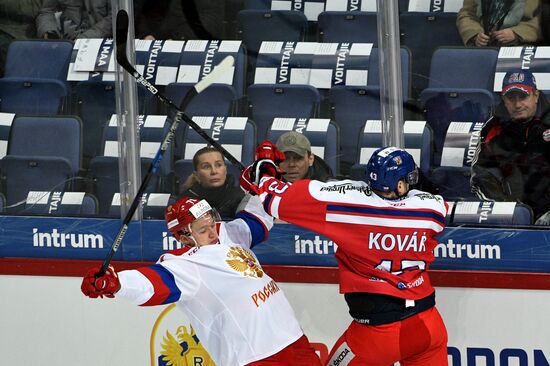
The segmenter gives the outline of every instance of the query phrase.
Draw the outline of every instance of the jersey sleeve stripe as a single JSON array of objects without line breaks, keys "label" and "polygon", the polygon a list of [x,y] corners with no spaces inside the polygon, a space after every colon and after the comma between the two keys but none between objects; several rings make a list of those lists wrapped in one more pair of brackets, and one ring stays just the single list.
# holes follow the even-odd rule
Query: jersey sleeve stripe
[{"label": "jersey sleeve stripe", "polygon": [[172,303],[180,299],[181,293],[175,282],[174,276],[166,268],[159,264],[155,264],[150,266],[138,269],[145,277],[147,277],[154,287],[154,295],[145,303],[141,306],[151,306]]},{"label": "jersey sleeve stripe", "polygon": [[380,208],[361,206],[350,206],[334,205],[332,204],[327,206],[327,211],[334,213],[344,213],[365,215],[399,219],[407,219],[411,220],[420,219],[426,219],[436,221],[445,226],[445,217],[442,215],[434,211],[416,210],[399,210],[391,209],[391,210]]},{"label": "jersey sleeve stripe", "polygon": [[367,225],[379,227],[406,228],[423,229],[432,230],[436,232],[441,232],[444,228],[444,226],[431,220],[422,220],[400,219],[391,218],[391,219],[380,217],[368,217],[370,216],[335,214],[327,213],[326,218],[327,222],[335,222],[347,224],[352,224]]},{"label": "jersey sleeve stripe", "polygon": [[279,218],[279,206],[281,199],[281,197],[277,196],[273,196],[271,201],[270,210],[271,215],[276,218]]},{"label": "jersey sleeve stripe", "polygon": [[251,243],[251,247],[256,244],[260,243],[268,238],[268,230],[260,219],[254,215],[245,211],[241,211],[234,217],[237,219],[242,219],[248,226],[250,230],[252,239]]}]

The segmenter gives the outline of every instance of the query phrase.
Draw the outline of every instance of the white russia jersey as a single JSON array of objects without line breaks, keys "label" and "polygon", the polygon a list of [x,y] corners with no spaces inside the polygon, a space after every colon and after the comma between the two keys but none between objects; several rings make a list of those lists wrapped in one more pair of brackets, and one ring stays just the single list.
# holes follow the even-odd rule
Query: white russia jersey
[{"label": "white russia jersey", "polygon": [[303,333],[294,313],[283,292],[277,285],[263,270],[254,254],[249,250],[251,235],[246,220],[238,219],[218,225],[220,244],[206,245],[199,248],[186,248],[175,253],[163,255],[155,265],[134,270],[122,271],[119,275],[122,286],[116,296],[125,298],[139,305],[156,305],[174,302],[188,315],[199,339],[216,364],[222,366],[244,365],[265,358],[278,352],[301,337]]}]

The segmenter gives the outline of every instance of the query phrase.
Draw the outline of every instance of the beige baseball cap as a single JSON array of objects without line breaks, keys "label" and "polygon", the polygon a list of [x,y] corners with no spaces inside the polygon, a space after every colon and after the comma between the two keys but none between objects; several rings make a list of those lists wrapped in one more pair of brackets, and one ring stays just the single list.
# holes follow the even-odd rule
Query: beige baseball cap
[{"label": "beige baseball cap", "polygon": [[309,152],[311,152],[311,145],[308,139],[302,134],[294,131],[290,131],[281,135],[278,139],[276,143],[278,149],[282,152],[286,152],[291,151],[303,157]]}]

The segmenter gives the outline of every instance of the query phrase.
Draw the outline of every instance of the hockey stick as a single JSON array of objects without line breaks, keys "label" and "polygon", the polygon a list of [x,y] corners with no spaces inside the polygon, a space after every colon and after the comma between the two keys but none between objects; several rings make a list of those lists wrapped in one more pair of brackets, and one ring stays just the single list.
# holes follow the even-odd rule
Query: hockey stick
[{"label": "hockey stick", "polygon": [[[233,56],[228,56],[222,60],[215,69],[192,88],[184,97],[179,107],[173,102],[158,91],[158,89],[141,75],[130,63],[126,54],[127,35],[129,24],[128,13],[124,10],[120,10],[117,14],[116,25],[117,30],[116,37],[116,56],[118,64],[135,78],[137,82],[144,86],[149,92],[157,97],[162,102],[181,113],[181,119],[198,133],[204,139],[211,145],[222,153],[222,155],[240,170],[244,170],[243,164],[217,142],[207,135],[205,131],[183,112],[193,97],[201,92],[214,82],[218,75],[226,71],[233,66],[234,60]],[[203,84],[205,80],[209,82]]]},{"label": "hockey stick", "polygon": [[[170,101],[156,91],[154,94],[167,101],[178,110],[169,131],[164,138],[141,184],[123,221],[122,226],[112,244],[111,248],[100,269],[96,276],[99,277],[104,274],[117,251],[123,239],[129,224],[141,200],[141,198],[151,178],[157,171],[161,160],[164,154],[172,140],[179,124],[183,120],[188,119],[206,136],[211,139],[199,126],[182,112],[182,111],[192,99],[196,95],[203,91],[231,67],[234,59],[230,56],[217,65],[212,72],[195,85],[185,96],[179,107],[176,106]],[[121,64],[121,66],[128,71],[127,67],[134,71],[132,73],[139,81],[139,77],[144,80],[139,82],[147,87],[147,84],[155,90],[157,90],[138,73],[129,63],[126,57],[124,56],[122,61],[127,65]],[[127,15],[125,11],[121,10],[117,16],[117,42],[119,39],[119,31],[123,31],[118,26],[118,21],[122,11],[126,16],[126,26],[125,30],[127,31]],[[125,44],[117,43],[117,47],[120,44],[125,56]],[[117,51],[117,61],[121,53],[119,48]],[[213,145],[220,145],[213,140]]]}]

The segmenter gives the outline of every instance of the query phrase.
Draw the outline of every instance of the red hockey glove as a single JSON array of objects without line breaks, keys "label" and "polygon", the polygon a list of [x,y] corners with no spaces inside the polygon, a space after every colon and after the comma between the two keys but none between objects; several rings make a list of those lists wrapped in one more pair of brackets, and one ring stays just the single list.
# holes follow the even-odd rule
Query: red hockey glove
[{"label": "red hockey glove", "polygon": [[99,265],[88,270],[83,279],[81,286],[81,290],[84,295],[93,298],[101,297],[105,296],[109,298],[113,298],[115,293],[120,289],[120,282],[117,274],[112,266],[109,266],[104,275],[96,277],[100,269]]},{"label": "red hockey glove", "polygon": [[256,161],[266,159],[271,160],[277,165],[284,161],[285,157],[284,153],[278,150],[275,144],[268,140],[264,140],[263,142],[259,144],[257,148],[255,153],[255,157]]},{"label": "red hockey glove", "polygon": [[266,176],[273,177],[280,179],[281,175],[281,171],[273,161],[269,159],[261,159],[263,160],[258,160],[251,165],[244,169],[241,174],[240,181],[240,185],[243,190],[254,195],[259,193],[259,182],[261,178]]},{"label": "red hockey glove", "polygon": [[251,176],[251,172],[253,169],[253,165],[251,165],[247,167],[241,172],[240,179],[240,186],[243,191],[252,195],[258,195],[259,193],[259,189],[257,185],[255,185]]}]

